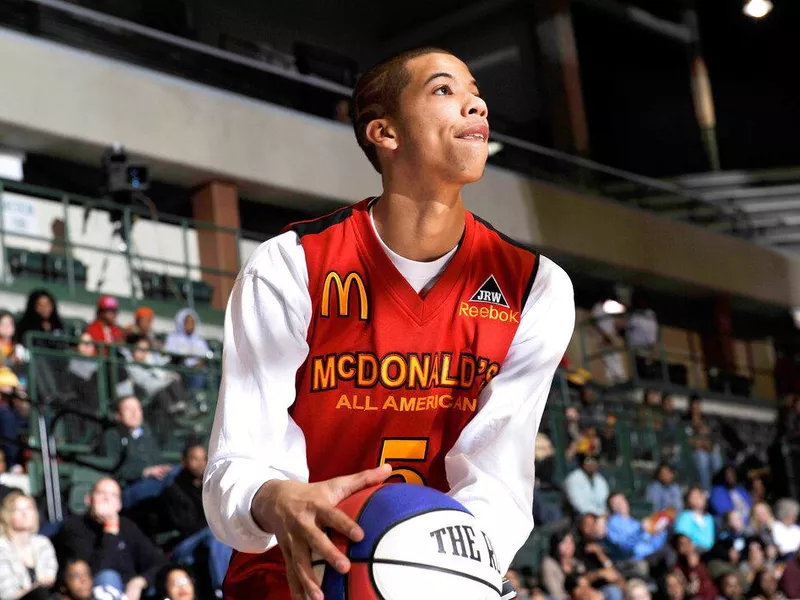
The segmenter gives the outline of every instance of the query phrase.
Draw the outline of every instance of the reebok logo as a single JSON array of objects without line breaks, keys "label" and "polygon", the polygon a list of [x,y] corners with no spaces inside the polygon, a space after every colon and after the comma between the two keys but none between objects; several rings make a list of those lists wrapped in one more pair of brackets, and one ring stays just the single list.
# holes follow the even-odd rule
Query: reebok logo
[{"label": "reebok logo", "polygon": [[[458,312],[459,316],[484,319],[506,323],[519,323],[520,313],[511,310],[507,301],[494,276],[490,275],[487,279],[472,296],[469,301],[460,303]],[[491,306],[475,306],[470,303],[479,303],[488,304]]]},{"label": "reebok logo", "polygon": [[472,296],[469,301],[493,304],[507,308],[510,308],[506,300],[506,299],[493,275],[490,275],[489,277]]}]

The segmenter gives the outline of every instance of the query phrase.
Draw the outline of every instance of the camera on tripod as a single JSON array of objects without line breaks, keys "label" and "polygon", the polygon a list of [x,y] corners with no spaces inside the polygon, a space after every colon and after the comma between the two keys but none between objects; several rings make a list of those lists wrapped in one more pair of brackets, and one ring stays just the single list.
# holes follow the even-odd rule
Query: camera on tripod
[{"label": "camera on tripod", "polygon": [[109,216],[114,229],[114,235],[119,235],[124,244],[128,244],[128,232],[124,222],[125,206],[132,206],[138,194],[148,190],[150,186],[149,171],[147,165],[130,162],[127,154],[121,143],[115,142],[103,152],[102,165],[105,178],[103,189],[104,194],[116,203],[122,205],[124,208],[114,208],[109,211]]}]

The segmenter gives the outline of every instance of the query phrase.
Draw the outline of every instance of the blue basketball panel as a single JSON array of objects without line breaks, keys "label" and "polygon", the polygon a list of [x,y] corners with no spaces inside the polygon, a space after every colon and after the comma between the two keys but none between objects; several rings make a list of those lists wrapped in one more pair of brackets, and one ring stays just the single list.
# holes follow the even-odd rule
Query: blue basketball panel
[{"label": "blue basketball panel", "polygon": [[378,541],[385,532],[396,524],[414,516],[437,510],[456,510],[469,513],[463,505],[437,490],[419,485],[399,483],[386,485],[372,494],[366,502],[358,521],[365,533],[364,539],[351,547],[350,558],[357,560],[367,560],[371,558]]},{"label": "blue basketball panel", "polygon": [[341,574],[337,570],[327,564],[320,587],[324,595],[325,600],[346,600],[345,592],[346,580],[346,576]]}]

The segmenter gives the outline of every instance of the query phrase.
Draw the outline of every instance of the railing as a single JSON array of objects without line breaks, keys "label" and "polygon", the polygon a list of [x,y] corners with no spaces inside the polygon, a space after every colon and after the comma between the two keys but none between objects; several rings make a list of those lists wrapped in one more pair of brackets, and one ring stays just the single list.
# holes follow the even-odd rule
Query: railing
[{"label": "railing", "polygon": [[[330,119],[335,118],[336,103],[352,95],[349,87],[314,76],[299,73],[290,60],[270,61],[254,53],[250,55],[229,51],[174,35],[60,0],[0,0],[6,8],[0,12],[0,24],[59,42],[248,96]],[[514,136],[519,127],[496,116],[492,120],[494,141],[502,143],[504,149],[490,159],[492,163],[558,184],[598,193],[624,203],[703,225],[720,224],[728,233],[745,234],[752,229],[747,215],[726,206],[724,202],[711,203],[682,186],[639,175],[540,145]]]},{"label": "railing", "polygon": [[[109,293],[130,299],[132,304],[144,297],[185,302],[191,307],[209,300],[211,288],[202,282],[206,275],[233,281],[238,273],[205,266],[200,262],[198,236],[204,231],[212,231],[234,238],[239,265],[244,258],[243,247],[255,245],[262,235],[244,230],[216,226],[202,221],[162,214],[143,205],[127,205],[0,179],[0,255],[4,264],[0,278],[5,285],[12,283],[20,273],[24,276],[29,270],[33,279],[54,279],[65,284],[69,297],[75,297],[84,287],[87,291]],[[23,268],[18,250],[37,254],[42,267]],[[26,207],[34,216],[27,219],[3,213],[18,205]],[[44,235],[39,231],[46,223],[52,226],[54,235]],[[159,293],[152,290],[154,277],[163,287]]]},{"label": "railing", "polygon": [[[707,367],[701,350],[688,343],[685,348],[677,348],[666,343],[661,328],[655,347],[643,349],[630,348],[623,341],[612,347],[603,347],[598,343],[593,345],[591,340],[598,340],[600,336],[593,331],[597,319],[589,318],[577,324],[576,331],[579,341],[582,367],[600,375],[598,383],[609,384],[620,383],[637,388],[653,387],[674,392],[687,393],[705,391],[724,396],[761,400],[768,404],[774,403],[774,352],[765,355],[766,366],[757,366],[753,347],[756,343],[769,344],[768,340],[737,340],[730,338],[720,339],[723,344],[743,344],[744,361],[736,360],[727,373],[718,367]],[[628,377],[624,381],[610,382],[605,380],[603,362],[608,357],[618,357]],[[759,387],[766,388],[761,395],[755,390],[757,383],[768,383]],[[693,332],[685,331],[688,336]]]}]

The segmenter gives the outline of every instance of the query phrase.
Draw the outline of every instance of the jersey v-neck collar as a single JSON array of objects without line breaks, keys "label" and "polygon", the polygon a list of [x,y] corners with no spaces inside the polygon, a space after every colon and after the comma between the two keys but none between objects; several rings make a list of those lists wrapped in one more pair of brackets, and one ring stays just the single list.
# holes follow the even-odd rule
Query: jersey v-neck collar
[{"label": "jersey v-neck collar", "polygon": [[461,275],[468,262],[473,246],[475,223],[474,218],[469,211],[465,211],[465,228],[460,242],[448,263],[435,283],[422,293],[417,293],[409,283],[388,254],[373,225],[369,211],[375,199],[370,199],[355,207],[353,215],[356,237],[365,260],[372,268],[372,275],[380,279],[396,302],[421,325],[441,311],[447,303],[448,298],[456,291],[456,285],[461,279]]}]

